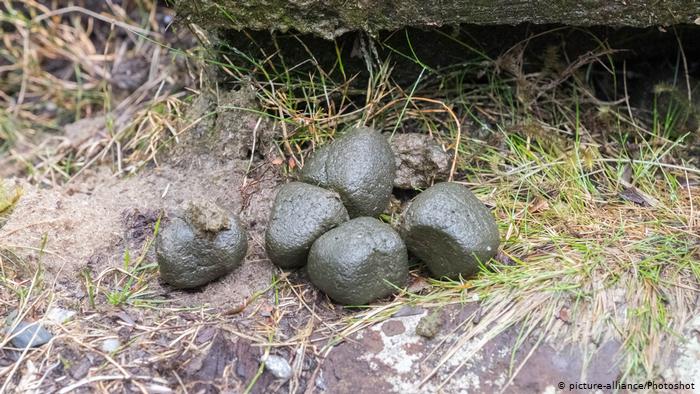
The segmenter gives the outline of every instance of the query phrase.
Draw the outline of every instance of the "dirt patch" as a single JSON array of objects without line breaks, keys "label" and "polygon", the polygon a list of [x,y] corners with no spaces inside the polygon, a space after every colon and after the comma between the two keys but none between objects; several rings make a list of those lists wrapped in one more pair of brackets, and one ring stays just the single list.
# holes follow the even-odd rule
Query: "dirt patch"
[{"label": "dirt patch", "polygon": [[[243,111],[213,107],[230,119],[238,119],[237,123],[227,122],[225,131],[216,129],[219,123],[210,117],[199,122],[197,129],[206,134],[199,137],[194,133],[178,147],[177,159],[163,162],[158,166],[141,171],[138,175],[119,179],[114,178],[109,170],[97,168],[64,187],[48,189],[22,183],[24,194],[0,235],[5,244],[15,247],[19,256],[31,261],[38,261],[46,270],[48,281],[56,280],[61,289],[80,296],[81,290],[75,286],[82,270],[88,269],[96,276],[108,269],[121,267],[127,250],[130,255],[137,255],[146,240],[152,235],[153,227],[161,213],[165,220],[189,201],[203,199],[214,201],[226,210],[239,214],[243,224],[250,233],[249,249],[244,264],[233,273],[197,292],[174,291],[160,282],[153,284],[155,292],[176,299],[179,304],[192,306],[206,304],[224,307],[241,303],[252,294],[270,285],[272,266],[264,256],[263,230],[267,221],[275,187],[281,180],[276,169],[260,155],[250,160],[230,156],[225,149],[239,136],[250,136],[251,122],[254,128],[258,121]],[[209,103],[195,108],[209,110],[213,104]],[[200,155],[201,149],[211,149],[208,155]],[[247,99],[239,97],[238,104],[243,105]],[[199,113],[189,116],[196,119]],[[214,150],[217,145],[223,149]]]}]

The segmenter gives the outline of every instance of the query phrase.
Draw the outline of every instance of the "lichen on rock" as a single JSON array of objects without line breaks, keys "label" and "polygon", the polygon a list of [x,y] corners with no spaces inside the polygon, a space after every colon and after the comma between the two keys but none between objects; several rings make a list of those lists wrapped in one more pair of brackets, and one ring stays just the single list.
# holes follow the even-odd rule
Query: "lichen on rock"
[{"label": "lichen on rock", "polygon": [[434,181],[443,181],[448,178],[450,169],[450,155],[433,139],[429,135],[417,133],[394,134],[390,142],[395,157],[396,175],[394,182],[394,187],[402,189],[423,189],[429,187]]}]

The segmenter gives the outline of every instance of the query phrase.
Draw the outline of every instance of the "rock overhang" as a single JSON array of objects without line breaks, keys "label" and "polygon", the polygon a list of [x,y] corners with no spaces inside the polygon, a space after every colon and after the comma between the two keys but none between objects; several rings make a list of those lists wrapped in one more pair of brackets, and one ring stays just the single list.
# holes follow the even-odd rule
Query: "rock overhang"
[{"label": "rock overhang", "polygon": [[700,23],[700,2],[689,0],[668,0],[659,2],[594,0],[582,1],[567,0],[522,2],[509,0],[484,1],[464,0],[446,0],[428,3],[423,0],[362,0],[356,1],[332,0],[177,0],[176,4],[180,14],[189,21],[211,28],[264,30],[284,32],[294,30],[303,33],[311,33],[331,40],[347,32],[361,30],[372,34],[408,27],[432,27],[464,24],[487,25],[515,25],[523,23],[581,26],[646,27],[655,26],[667,26]]}]

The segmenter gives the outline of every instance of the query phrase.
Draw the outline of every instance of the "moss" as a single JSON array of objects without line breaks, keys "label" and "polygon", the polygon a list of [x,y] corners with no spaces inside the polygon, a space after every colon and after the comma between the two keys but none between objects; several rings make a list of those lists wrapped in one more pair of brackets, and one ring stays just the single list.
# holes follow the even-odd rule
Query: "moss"
[{"label": "moss", "polygon": [[12,212],[15,206],[21,197],[22,193],[22,188],[16,187],[12,190],[8,190],[0,181],[0,229],[4,225]]},{"label": "moss", "polygon": [[416,334],[424,337],[430,339],[435,337],[439,332],[443,324],[442,314],[440,310],[433,312],[426,315],[421,318],[416,327]]}]

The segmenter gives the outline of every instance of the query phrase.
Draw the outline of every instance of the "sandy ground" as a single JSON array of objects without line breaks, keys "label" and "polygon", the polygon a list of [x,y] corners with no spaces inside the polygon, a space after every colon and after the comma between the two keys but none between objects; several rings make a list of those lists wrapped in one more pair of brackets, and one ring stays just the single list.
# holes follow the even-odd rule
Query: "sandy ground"
[{"label": "sandy ground", "polygon": [[[54,188],[41,188],[16,180],[25,193],[6,224],[0,231],[0,237],[4,244],[18,247],[20,256],[30,261],[38,262],[46,269],[48,281],[56,280],[59,286],[76,294],[82,291],[74,286],[84,268],[98,274],[111,267],[121,267],[126,249],[133,255],[137,254],[162,212],[166,220],[190,200],[208,199],[239,215],[249,232],[249,250],[242,268],[198,292],[175,292],[183,305],[211,304],[221,306],[239,304],[253,293],[269,285],[273,267],[264,257],[264,230],[276,185],[281,181],[276,168],[259,153],[252,162],[241,157],[229,157],[225,148],[234,144],[238,132],[244,128],[248,136],[248,122],[257,122],[252,116],[232,111],[225,116],[238,119],[238,123],[230,122],[225,123],[226,133],[221,134],[222,140],[206,140],[213,127],[223,127],[221,119],[208,119],[200,123],[197,128],[201,134],[193,133],[190,138],[200,138],[207,141],[187,141],[179,147],[177,159],[123,178],[115,178],[109,169],[97,167],[65,186]],[[203,156],[196,153],[205,146],[222,146],[215,154]],[[169,288],[159,282],[159,293],[171,292]],[[251,171],[245,174],[250,162]],[[43,242],[45,251],[39,251]]]}]

